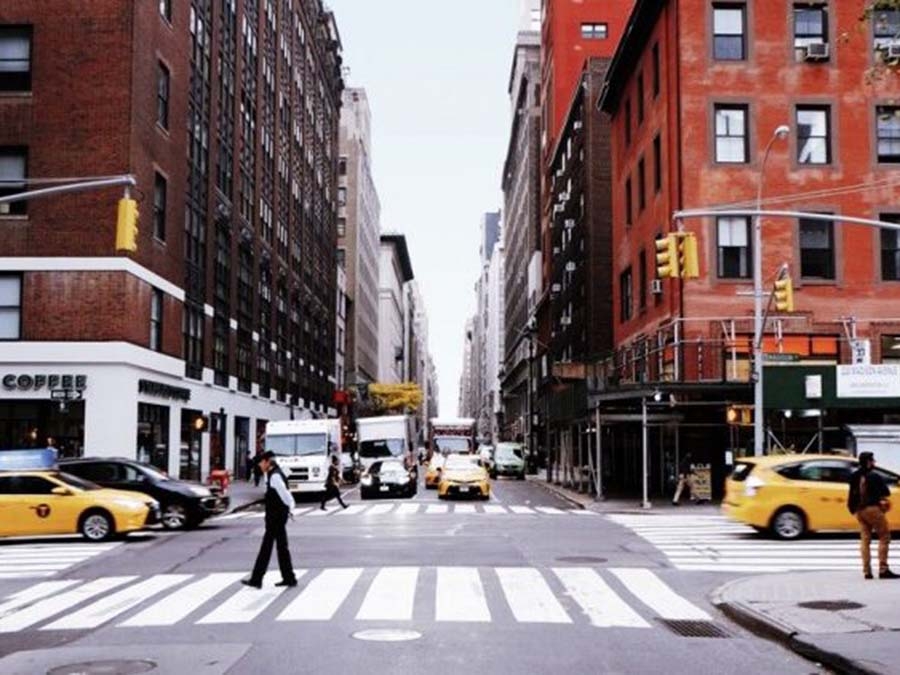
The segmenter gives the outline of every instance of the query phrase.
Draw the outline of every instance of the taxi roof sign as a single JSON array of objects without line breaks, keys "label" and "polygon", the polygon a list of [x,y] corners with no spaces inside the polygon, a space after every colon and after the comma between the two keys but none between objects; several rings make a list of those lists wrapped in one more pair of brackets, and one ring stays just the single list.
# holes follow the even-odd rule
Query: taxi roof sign
[{"label": "taxi roof sign", "polygon": [[38,448],[36,449],[22,449],[0,450],[0,471],[29,470],[44,470],[57,468],[57,450],[53,448]]}]

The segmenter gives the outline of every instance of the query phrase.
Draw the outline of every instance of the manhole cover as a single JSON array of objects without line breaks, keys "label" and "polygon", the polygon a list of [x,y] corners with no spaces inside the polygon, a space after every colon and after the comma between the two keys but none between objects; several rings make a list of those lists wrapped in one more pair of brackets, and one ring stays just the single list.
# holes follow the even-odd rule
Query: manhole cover
[{"label": "manhole cover", "polygon": [[366,641],[395,642],[409,641],[418,639],[423,635],[416,630],[392,629],[372,629],[355,632],[351,635],[355,639]]},{"label": "manhole cover", "polygon": [[157,664],[148,660],[106,660],[104,661],[92,661],[59,666],[47,671],[47,675],[134,675],[156,670]]},{"label": "manhole cover", "polygon": [[834,601],[810,601],[797,604],[799,607],[807,609],[827,611],[836,611],[862,609],[864,605],[853,601],[845,600],[836,600]]},{"label": "manhole cover", "polygon": [[603,563],[608,562],[606,558],[591,556],[565,556],[556,558],[557,561],[566,563],[581,564]]}]

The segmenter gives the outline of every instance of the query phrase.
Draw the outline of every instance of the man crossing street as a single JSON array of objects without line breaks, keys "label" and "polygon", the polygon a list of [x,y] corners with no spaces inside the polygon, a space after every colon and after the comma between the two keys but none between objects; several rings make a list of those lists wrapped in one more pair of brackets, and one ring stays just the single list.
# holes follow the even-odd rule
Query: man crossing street
[{"label": "man crossing street", "polygon": [[282,580],[274,585],[278,586],[292,587],[297,585],[289,549],[286,530],[286,524],[294,505],[294,500],[287,487],[287,482],[284,474],[274,459],[275,453],[267,450],[260,457],[258,464],[260,470],[266,479],[265,506],[265,532],[253,570],[249,579],[241,580],[244,585],[260,589],[271,558],[273,543],[276,547],[278,560]]},{"label": "man crossing street", "polygon": [[879,540],[878,552],[879,572],[879,579],[896,579],[900,577],[888,568],[888,555],[890,540],[890,527],[885,516],[886,511],[890,508],[889,496],[890,492],[881,475],[874,471],[875,460],[872,452],[861,452],[859,456],[859,468],[851,475],[848,499],[848,509],[856,516],[861,532],[861,554],[865,579],[873,579],[871,560],[870,543],[873,530]]}]

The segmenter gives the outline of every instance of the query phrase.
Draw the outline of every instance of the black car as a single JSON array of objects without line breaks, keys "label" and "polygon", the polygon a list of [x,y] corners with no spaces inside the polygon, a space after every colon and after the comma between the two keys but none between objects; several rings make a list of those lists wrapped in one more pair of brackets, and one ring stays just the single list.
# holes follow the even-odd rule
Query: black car
[{"label": "black car", "polygon": [[229,500],[219,487],[207,487],[200,484],[171,478],[154,466],[133,460],[118,458],[82,458],[78,459],[60,459],[59,464],[61,470],[108,488],[143,492],[160,502],[161,522],[166,529],[187,528],[195,527],[211,516],[224,512],[228,508]]},{"label": "black car", "polygon": [[412,497],[417,493],[417,483],[415,473],[407,468],[402,460],[381,460],[373,463],[362,477],[360,491],[362,500],[383,496],[391,496]]}]

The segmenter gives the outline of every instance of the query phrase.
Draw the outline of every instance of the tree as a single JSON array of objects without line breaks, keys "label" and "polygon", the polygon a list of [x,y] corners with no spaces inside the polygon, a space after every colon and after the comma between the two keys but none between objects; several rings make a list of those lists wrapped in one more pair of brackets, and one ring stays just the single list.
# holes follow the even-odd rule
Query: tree
[{"label": "tree", "polygon": [[[892,10],[900,10],[900,0],[862,0],[862,5],[856,32],[867,36],[871,26],[881,33],[883,37],[900,43],[900,29],[892,30],[888,12]],[[876,55],[875,64],[867,71],[866,78],[870,83],[880,80],[900,75],[900,58],[889,58],[885,50],[879,50]],[[849,43],[853,37],[850,32],[845,32],[841,37],[843,43]],[[884,36],[886,32],[894,32],[897,34]]]},{"label": "tree", "polygon": [[368,386],[370,409],[373,414],[410,414],[419,409],[423,401],[423,393],[417,383],[406,383],[394,384],[374,383]]}]

